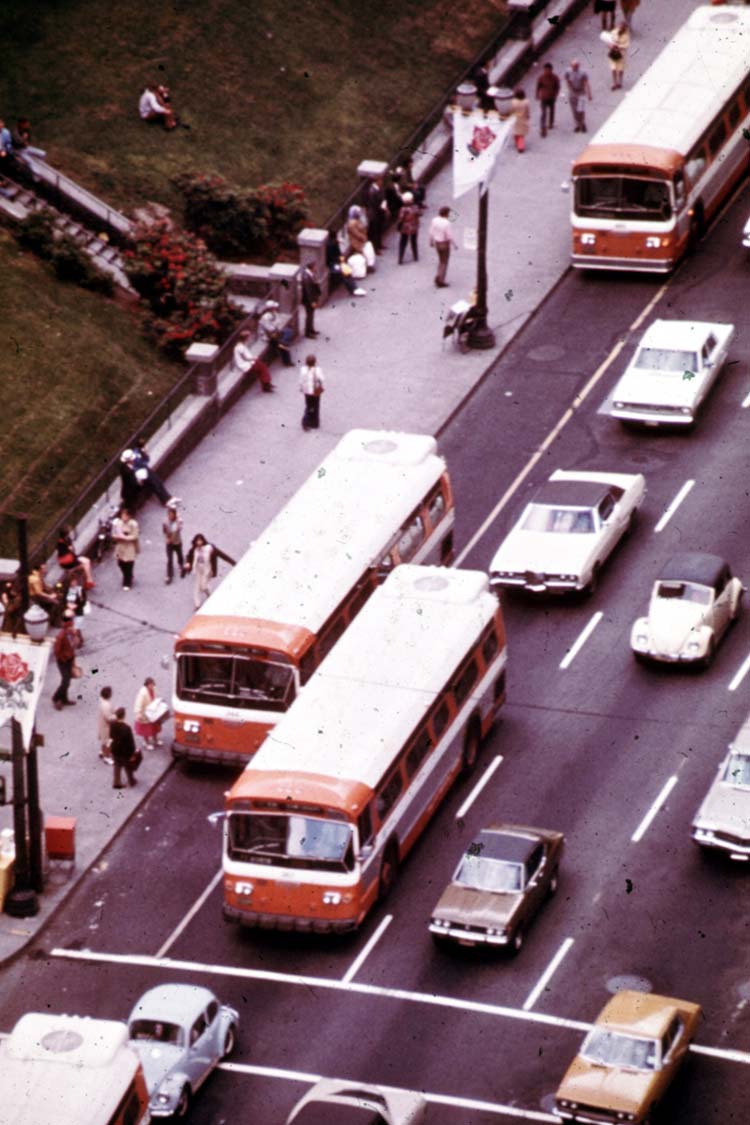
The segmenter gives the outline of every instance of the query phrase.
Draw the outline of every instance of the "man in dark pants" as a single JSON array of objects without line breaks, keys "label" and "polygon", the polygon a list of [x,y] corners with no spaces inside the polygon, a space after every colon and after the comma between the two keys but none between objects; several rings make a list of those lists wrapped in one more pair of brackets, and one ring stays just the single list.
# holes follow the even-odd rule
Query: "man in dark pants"
[{"label": "man in dark pants", "polygon": [[125,721],[125,707],[118,707],[115,712],[115,716],[110,724],[111,752],[114,774],[112,787],[118,789],[126,787],[121,783],[121,770],[124,768],[130,787],[137,783],[134,774],[137,765],[135,760],[136,752],[136,745],[132,729]]},{"label": "man in dark pants", "polygon": [[554,129],[555,104],[559,94],[560,82],[550,62],[545,62],[542,73],[538,79],[536,89],[536,98],[540,101],[541,113],[540,129],[542,137],[546,137],[548,129]]},{"label": "man in dark pants", "polygon": [[385,217],[385,197],[381,178],[377,177],[369,182],[365,190],[364,201],[368,222],[368,233],[374,249],[377,254],[382,253],[383,247],[382,242]]},{"label": "man in dark pants", "polygon": [[310,338],[315,338],[319,335],[314,326],[314,313],[321,295],[321,288],[311,266],[307,264],[303,269],[301,281],[302,289],[302,301],[305,311],[305,337]]},{"label": "man in dark pants", "polygon": [[75,701],[70,700],[67,695],[72,677],[76,651],[82,642],[80,632],[76,629],[73,611],[68,610],[64,613],[62,626],[54,642],[53,651],[61,677],[61,681],[52,698],[52,702],[57,710],[62,710],[63,706],[75,705]]}]

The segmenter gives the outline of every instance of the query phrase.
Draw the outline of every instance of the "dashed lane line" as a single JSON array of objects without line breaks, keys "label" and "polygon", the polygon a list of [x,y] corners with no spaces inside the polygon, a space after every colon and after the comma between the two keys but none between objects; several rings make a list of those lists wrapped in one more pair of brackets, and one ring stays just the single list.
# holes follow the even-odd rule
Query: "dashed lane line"
[{"label": "dashed lane line", "polygon": [[568,668],[589,637],[600,622],[603,616],[603,611],[596,611],[571,647],[559,665],[560,670],[564,670]]},{"label": "dashed lane line", "polygon": [[347,971],[342,979],[345,984],[354,978],[368,956],[392,921],[394,915],[388,914],[382,920],[379,925],[366,944],[357,956],[350,967]]},{"label": "dashed lane line", "polygon": [[486,786],[497,769],[504,759],[501,755],[497,755],[482,777],[472,790],[457,812],[455,819],[459,821],[463,820],[470,807]]},{"label": "dashed lane line", "polygon": [[202,893],[178,925],[156,953],[156,958],[162,958],[187,927],[192,919],[202,907],[222,878],[223,872],[220,868]]}]

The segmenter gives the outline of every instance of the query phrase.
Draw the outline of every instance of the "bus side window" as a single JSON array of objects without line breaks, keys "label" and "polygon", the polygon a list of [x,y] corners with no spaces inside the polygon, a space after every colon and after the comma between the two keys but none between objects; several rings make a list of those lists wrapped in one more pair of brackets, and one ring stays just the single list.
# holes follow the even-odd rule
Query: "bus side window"
[{"label": "bus side window", "polygon": [[489,666],[497,653],[499,648],[499,644],[493,622],[482,643],[482,655],[486,667],[490,667]]},{"label": "bus side window", "polygon": [[450,710],[447,702],[443,701],[434,713],[432,719],[432,723],[433,733],[436,740],[438,740],[447,727],[450,719]]},{"label": "bus side window", "polygon": [[461,706],[468,696],[472,686],[476,683],[478,675],[476,662],[473,657],[454,682],[453,689],[457,707]]},{"label": "bus side window", "polygon": [[700,177],[706,168],[707,162],[704,152],[700,149],[691,154],[690,158],[686,161],[685,170],[691,183],[695,183]]},{"label": "bus side window", "polygon": [[373,835],[372,816],[372,807],[369,803],[363,810],[360,815],[357,822],[360,847],[364,846],[371,841]]},{"label": "bus side window", "polygon": [[407,752],[406,759],[406,768],[409,779],[415,776],[423,762],[429,754],[432,748],[430,737],[428,732],[425,728],[418,735]]},{"label": "bus side window", "polygon": [[720,150],[727,135],[727,127],[723,118],[721,118],[709,139],[708,145],[711,155],[715,155]]},{"label": "bus side window", "polygon": [[728,112],[728,119],[730,128],[734,128],[740,120],[741,114],[741,110],[738,98],[734,98],[736,99],[730,104]]},{"label": "bus side window", "polygon": [[382,824],[388,813],[394,805],[399,796],[402,791],[403,785],[400,769],[396,768],[377,794],[376,804],[379,820]]},{"label": "bus side window", "polygon": [[428,513],[430,524],[433,529],[439,525],[445,515],[446,507],[446,502],[440,487],[437,492],[432,496],[428,502]]},{"label": "bus side window", "polygon": [[374,587],[371,581],[370,574],[368,573],[362,583],[357,589],[349,602],[347,607],[348,613],[348,619],[350,623],[363,607],[372,592]]},{"label": "bus side window", "polygon": [[678,212],[684,207],[686,200],[686,195],[684,177],[682,170],[678,170],[675,174],[673,183],[674,183],[675,208]]},{"label": "bus side window", "polygon": [[424,522],[421,515],[416,515],[410,521],[398,540],[397,549],[400,562],[404,563],[411,559],[425,540],[425,531]]},{"label": "bus side window", "polygon": [[304,654],[301,659],[299,668],[300,674],[300,682],[303,686],[309,679],[316,667],[316,655],[315,646],[311,646]]},{"label": "bus side window", "polygon": [[344,632],[346,623],[342,612],[339,612],[337,617],[329,626],[324,633],[319,639],[316,647],[317,651],[317,661],[319,664],[331,650],[336,642]]}]

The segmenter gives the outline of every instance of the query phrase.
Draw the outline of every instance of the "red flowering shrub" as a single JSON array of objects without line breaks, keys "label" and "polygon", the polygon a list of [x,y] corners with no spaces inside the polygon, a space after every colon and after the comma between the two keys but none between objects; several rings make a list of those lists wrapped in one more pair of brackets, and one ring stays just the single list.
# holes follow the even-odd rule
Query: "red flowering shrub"
[{"label": "red flowering shrub", "polygon": [[306,221],[307,213],[304,192],[298,185],[286,182],[276,186],[264,185],[256,189],[242,190],[235,188],[219,175],[199,175],[187,173],[175,177],[174,182],[184,197],[184,220],[187,227],[202,238],[215,254],[233,258],[261,258],[272,260],[281,250],[294,247],[296,235]]},{"label": "red flowering shrub", "polygon": [[136,228],[133,248],[125,253],[125,270],[131,284],[148,306],[149,311],[146,315],[146,332],[167,353],[178,358],[191,343],[198,341],[219,342],[242,317],[242,312],[231,305],[227,297],[227,280],[203,241],[187,232],[172,228],[168,222],[161,222]]}]

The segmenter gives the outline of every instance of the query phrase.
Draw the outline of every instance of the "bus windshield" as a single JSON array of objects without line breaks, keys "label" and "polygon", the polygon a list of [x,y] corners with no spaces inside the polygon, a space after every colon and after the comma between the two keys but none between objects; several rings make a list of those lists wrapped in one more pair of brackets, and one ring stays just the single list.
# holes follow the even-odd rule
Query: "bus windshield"
[{"label": "bus windshield", "polygon": [[672,217],[672,209],[669,184],[662,180],[619,175],[580,176],[575,183],[575,211],[579,217],[623,218],[665,221]]},{"label": "bus windshield", "polygon": [[219,702],[245,709],[261,709],[281,712],[287,710],[296,694],[294,671],[291,665],[243,654],[229,655],[214,653],[180,655],[178,662],[178,696],[182,699],[215,703]]},{"label": "bus windshield", "polygon": [[342,871],[352,870],[354,865],[353,826],[343,821],[302,816],[298,814],[259,813],[234,813],[229,816],[229,857],[233,859],[289,867]]}]

